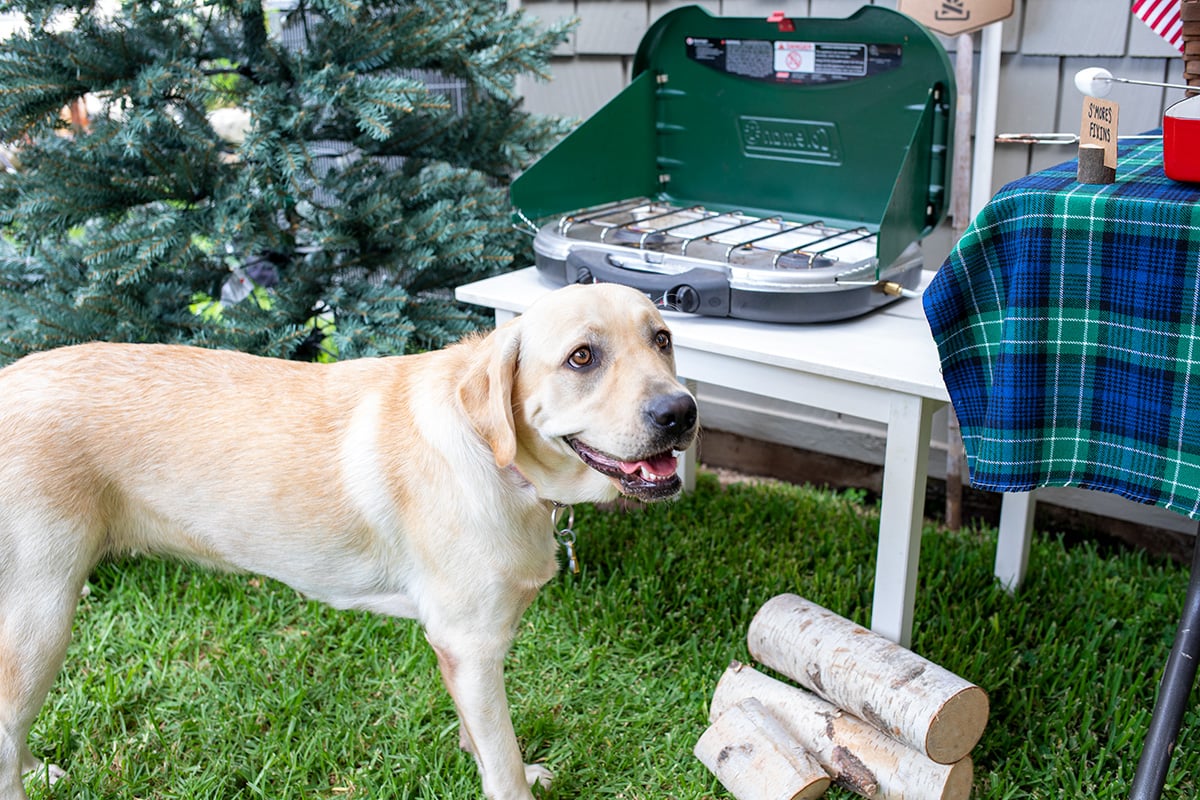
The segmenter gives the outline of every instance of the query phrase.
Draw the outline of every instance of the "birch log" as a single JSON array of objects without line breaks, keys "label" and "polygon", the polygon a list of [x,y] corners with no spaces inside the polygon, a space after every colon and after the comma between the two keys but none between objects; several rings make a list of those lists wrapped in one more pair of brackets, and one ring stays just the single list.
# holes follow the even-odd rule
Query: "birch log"
[{"label": "birch log", "polygon": [[847,711],[940,763],[949,764],[961,760],[976,745],[986,725],[989,710],[987,694],[979,687],[916,654],[799,596],[787,594],[770,599],[758,612],[748,628],[749,650],[757,661],[794,680],[837,707]]},{"label": "birch log", "polygon": [[753,698],[743,698],[715,719],[696,744],[693,752],[737,800],[811,800],[822,795],[831,783],[830,777],[822,768],[787,732],[779,721],[770,715],[760,702]]},{"label": "birch log", "polygon": [[871,800],[966,800],[970,794],[973,777],[973,762],[967,757],[954,764],[940,764],[804,690],[770,677],[736,661],[726,671],[715,690],[709,718],[717,718],[749,697],[758,700],[796,742],[812,755],[838,785]]}]

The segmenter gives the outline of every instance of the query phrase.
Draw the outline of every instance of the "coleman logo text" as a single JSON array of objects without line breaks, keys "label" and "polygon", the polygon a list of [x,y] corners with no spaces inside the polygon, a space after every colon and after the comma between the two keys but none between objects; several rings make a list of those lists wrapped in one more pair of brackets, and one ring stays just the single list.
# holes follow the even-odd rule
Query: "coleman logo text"
[{"label": "coleman logo text", "polygon": [[841,162],[841,148],[836,126],[830,122],[744,116],[738,119],[743,153],[747,156],[782,160],[815,162],[836,164]]}]

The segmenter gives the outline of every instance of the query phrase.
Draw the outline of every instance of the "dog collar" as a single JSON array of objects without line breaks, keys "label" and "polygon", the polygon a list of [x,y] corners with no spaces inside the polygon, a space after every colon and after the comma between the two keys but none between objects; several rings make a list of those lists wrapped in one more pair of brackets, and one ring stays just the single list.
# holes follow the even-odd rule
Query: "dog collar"
[{"label": "dog collar", "polygon": [[[550,514],[552,527],[556,541],[564,550],[567,560],[567,568],[574,574],[579,574],[580,570],[575,547],[576,537],[574,531],[574,513],[573,506],[552,500],[546,500],[550,505]],[[536,488],[515,465],[511,464],[508,468],[520,483],[521,488],[529,489],[536,492]],[[566,525],[560,529],[559,525],[565,513],[566,519]]]},{"label": "dog collar", "polygon": [[518,468],[514,462],[508,466],[508,470],[518,481],[521,488],[533,488],[533,484]]}]

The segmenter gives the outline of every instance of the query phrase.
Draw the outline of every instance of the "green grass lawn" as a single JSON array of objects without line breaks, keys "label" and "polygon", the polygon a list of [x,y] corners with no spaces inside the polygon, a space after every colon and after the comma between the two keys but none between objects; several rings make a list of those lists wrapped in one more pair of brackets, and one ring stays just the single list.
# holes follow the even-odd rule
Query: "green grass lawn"
[{"label": "green grass lawn", "polygon": [[[327,609],[278,584],[249,576],[217,575],[167,562],[135,561],[101,566],[81,607],[69,660],[31,736],[34,751],[70,770],[71,780],[50,790],[30,785],[33,798],[479,798],[474,761],[458,749],[457,721],[416,623]],[[869,620],[878,512],[856,496],[775,484],[722,486],[703,474],[698,491],[676,502],[623,511],[576,508],[582,574],[552,580],[525,618],[506,673],[517,729],[528,758],[546,762],[557,776],[551,798],[706,798],[727,796],[690,752],[707,721],[707,702],[730,659],[749,661],[744,632],[757,607],[778,592],[795,592],[865,625]],[[928,525],[923,541],[913,649],[989,690],[992,717],[975,755],[976,798],[1125,798],[1186,587],[1186,568],[1138,553],[1101,551],[1089,545],[1066,547],[1055,536],[1036,535],[1026,585],[1014,598],[990,578],[996,531],[981,529],[950,533]],[[1200,794],[1197,715],[1189,711],[1165,796],[1190,799]],[[830,799],[854,797],[834,788]]]}]

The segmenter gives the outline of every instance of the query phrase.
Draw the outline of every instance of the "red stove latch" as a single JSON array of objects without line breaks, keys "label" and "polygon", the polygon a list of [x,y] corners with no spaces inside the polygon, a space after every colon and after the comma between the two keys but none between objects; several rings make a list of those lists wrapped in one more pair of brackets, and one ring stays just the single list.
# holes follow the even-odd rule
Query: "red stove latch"
[{"label": "red stove latch", "polygon": [[767,19],[768,22],[778,24],[778,27],[781,32],[794,32],[795,28],[794,22],[786,16],[785,11],[775,11],[770,14]]}]

